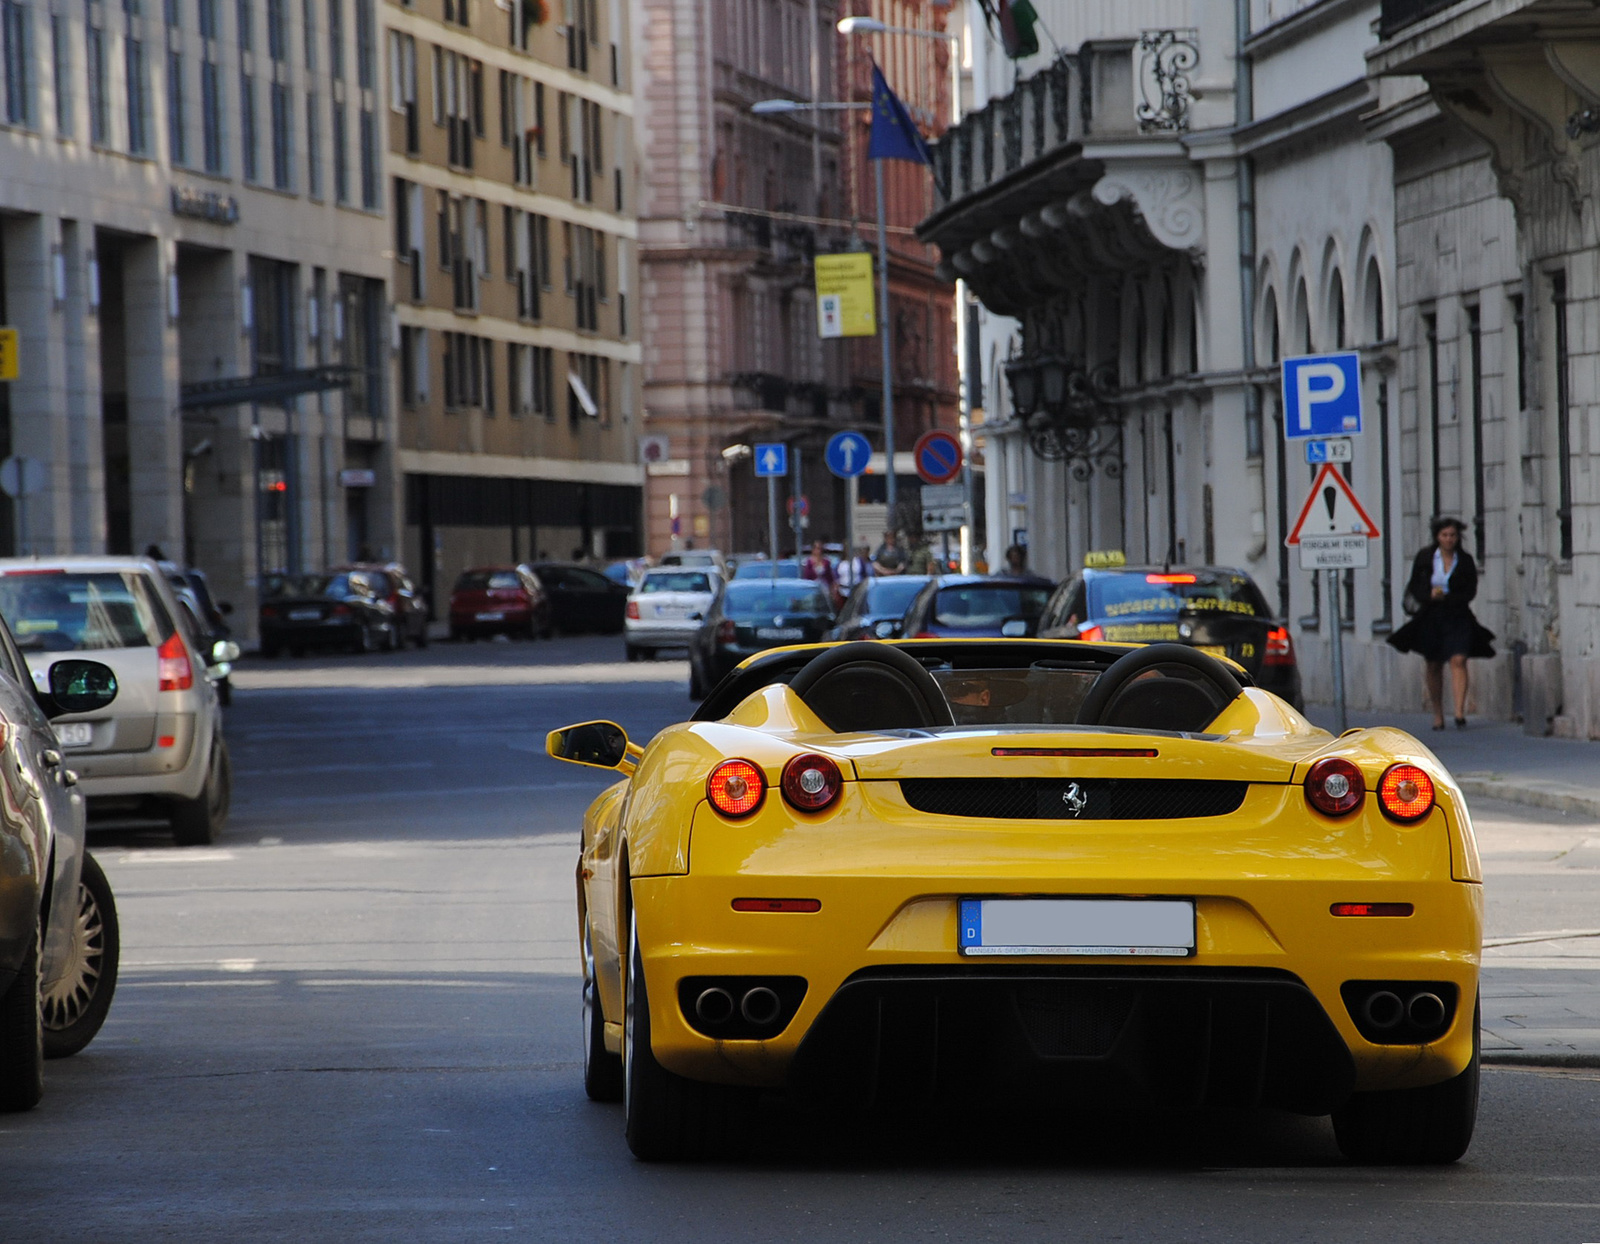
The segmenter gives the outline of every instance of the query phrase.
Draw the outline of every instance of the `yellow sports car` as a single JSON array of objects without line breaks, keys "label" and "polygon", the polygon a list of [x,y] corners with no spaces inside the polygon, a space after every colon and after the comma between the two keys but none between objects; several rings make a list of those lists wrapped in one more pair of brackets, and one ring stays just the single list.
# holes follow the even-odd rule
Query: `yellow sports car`
[{"label": "yellow sports car", "polygon": [[868,642],[781,648],[750,659],[721,681],[690,721],[664,730],[641,749],[613,722],[575,724],[548,736],[552,756],[622,773],[586,813],[578,877],[588,1095],[625,1102],[627,1142],[641,1159],[674,1159],[726,1149],[759,1093],[781,1091],[804,1104],[893,1110],[930,1105],[1273,1107],[1332,1116],[1339,1146],[1354,1161],[1454,1162],[1471,1142],[1478,1092],[1477,998],[1482,919],[1481,868],[1462,793],[1430,750],[1395,728],[1358,729],[1334,739],[1232,666],[1190,647],[1002,639]]}]

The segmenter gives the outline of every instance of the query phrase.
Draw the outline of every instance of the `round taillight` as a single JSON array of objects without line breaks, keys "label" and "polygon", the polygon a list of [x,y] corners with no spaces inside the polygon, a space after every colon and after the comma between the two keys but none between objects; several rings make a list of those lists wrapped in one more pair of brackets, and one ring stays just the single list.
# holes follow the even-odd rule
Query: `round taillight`
[{"label": "round taillight", "polygon": [[785,799],[793,806],[803,811],[819,811],[833,803],[839,797],[842,781],[840,770],[833,760],[823,755],[812,753],[794,757],[786,764],[782,774],[781,785]]},{"label": "round taillight", "polygon": [[1380,804],[1386,815],[1397,821],[1408,822],[1419,820],[1430,812],[1435,802],[1435,788],[1431,777],[1420,767],[1407,763],[1398,763],[1389,767],[1382,775],[1378,790]]},{"label": "round taillight", "polygon": [[756,811],[762,803],[765,792],[765,779],[760,769],[751,762],[741,759],[729,759],[717,765],[707,778],[707,798],[720,813],[730,817],[743,817]]},{"label": "round taillight", "polygon": [[1342,816],[1354,811],[1361,805],[1365,794],[1365,783],[1361,770],[1350,761],[1340,758],[1325,758],[1313,764],[1305,779],[1304,787],[1307,800],[1319,811],[1331,816]]}]

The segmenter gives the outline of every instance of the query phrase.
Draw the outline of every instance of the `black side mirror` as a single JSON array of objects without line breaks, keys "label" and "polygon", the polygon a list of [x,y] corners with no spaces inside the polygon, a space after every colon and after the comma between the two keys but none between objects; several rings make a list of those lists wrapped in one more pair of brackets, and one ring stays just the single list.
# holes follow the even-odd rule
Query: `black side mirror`
[{"label": "black side mirror", "polygon": [[550,732],[547,737],[547,751],[552,757],[576,763],[614,769],[622,765],[628,753],[628,737],[621,727],[609,721],[591,721]]},{"label": "black side mirror", "polygon": [[94,661],[70,659],[56,662],[49,667],[47,677],[49,692],[38,697],[47,716],[52,719],[64,715],[95,711],[110,705],[117,696],[118,686],[114,672],[105,665]]}]

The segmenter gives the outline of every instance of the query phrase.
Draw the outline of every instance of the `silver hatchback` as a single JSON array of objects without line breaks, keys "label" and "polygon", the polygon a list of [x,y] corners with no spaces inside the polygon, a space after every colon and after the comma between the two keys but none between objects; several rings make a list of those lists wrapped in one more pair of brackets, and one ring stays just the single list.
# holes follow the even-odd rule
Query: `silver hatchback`
[{"label": "silver hatchback", "polygon": [[225,825],[231,796],[231,771],[218,696],[207,673],[212,656],[156,564],[141,557],[62,557],[0,560],[0,610],[27,660],[34,682],[42,687],[49,665],[69,652],[88,655],[112,669],[119,690],[115,701],[101,711],[64,715],[54,723],[62,748],[78,777],[91,814],[169,815],[175,839],[181,845],[212,843]]}]

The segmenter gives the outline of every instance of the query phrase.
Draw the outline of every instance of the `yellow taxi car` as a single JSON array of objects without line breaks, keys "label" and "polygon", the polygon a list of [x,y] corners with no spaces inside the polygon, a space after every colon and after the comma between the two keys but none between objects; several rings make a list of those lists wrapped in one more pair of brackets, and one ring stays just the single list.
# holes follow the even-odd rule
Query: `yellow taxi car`
[{"label": "yellow taxi car", "polygon": [[1340,1149],[1357,1162],[1454,1162],[1470,1144],[1477,1109],[1481,872],[1467,805],[1442,763],[1409,734],[1383,727],[1330,736],[1233,666],[1188,646],[1002,639],[863,642],[774,649],[733,670],[689,720],[638,746],[613,722],[585,722],[550,733],[550,754],[622,773],[586,813],[578,874],[588,1095],[625,1103],[627,1142],[641,1159],[677,1159],[727,1149],[760,1092],[780,1091],[808,1105],[894,1110],[930,1106],[1278,1107],[1332,1118]]}]

